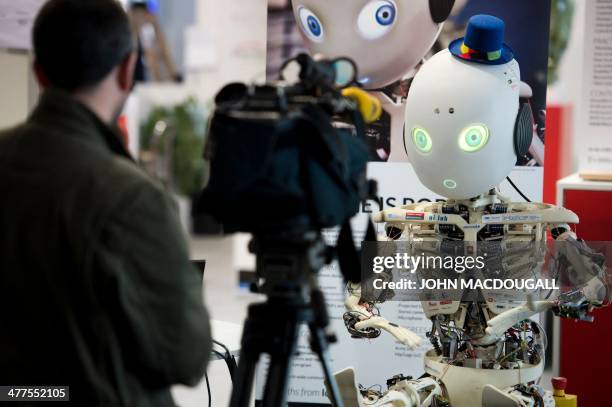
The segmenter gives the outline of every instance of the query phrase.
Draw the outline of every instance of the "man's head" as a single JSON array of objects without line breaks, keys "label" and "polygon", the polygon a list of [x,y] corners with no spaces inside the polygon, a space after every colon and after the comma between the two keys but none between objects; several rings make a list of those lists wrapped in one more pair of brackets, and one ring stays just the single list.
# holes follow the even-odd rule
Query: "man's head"
[{"label": "man's head", "polygon": [[135,43],[128,17],[120,4],[114,0],[50,0],[43,7],[36,19],[33,30],[33,43],[35,55],[35,71],[40,84],[45,89],[51,87],[63,90],[77,96],[84,96],[89,103],[104,103],[106,106],[89,106],[106,120],[112,120],[105,111],[119,111],[132,87],[133,77]]}]

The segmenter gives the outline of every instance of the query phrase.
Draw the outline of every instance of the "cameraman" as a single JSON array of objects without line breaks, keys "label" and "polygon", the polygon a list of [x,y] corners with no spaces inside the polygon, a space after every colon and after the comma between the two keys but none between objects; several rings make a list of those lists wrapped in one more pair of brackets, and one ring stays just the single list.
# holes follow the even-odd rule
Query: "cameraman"
[{"label": "cameraman", "polygon": [[189,261],[187,247],[172,200],[136,166],[112,128],[132,87],[136,54],[129,20],[120,4],[113,0],[49,0],[38,15],[33,32],[36,76],[44,92],[39,104],[26,123],[0,135],[0,385],[31,386],[70,386],[71,406],[174,406],[168,387],[175,383],[196,384],[204,373],[211,349],[208,315],[202,303],[202,280]]}]

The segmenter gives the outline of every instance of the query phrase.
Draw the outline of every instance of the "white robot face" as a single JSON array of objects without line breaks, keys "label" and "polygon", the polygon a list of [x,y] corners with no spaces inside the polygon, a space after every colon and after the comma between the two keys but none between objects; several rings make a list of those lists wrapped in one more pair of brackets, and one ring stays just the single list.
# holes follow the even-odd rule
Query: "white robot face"
[{"label": "white robot face", "polygon": [[514,60],[506,64],[493,66],[471,63],[457,59],[447,49],[437,54],[424,64],[413,81],[408,97],[406,109],[406,124],[404,140],[408,155],[421,182],[436,194],[453,199],[469,199],[485,193],[499,185],[515,166],[517,160],[514,137],[519,109],[520,71],[518,63]]},{"label": "white robot face", "polygon": [[[441,26],[436,20],[443,21],[452,8],[453,0],[292,0],[295,17],[306,44],[313,54],[320,54],[327,58],[346,57],[353,59],[359,68],[359,80],[366,89],[378,89],[399,80],[420,62],[432,47],[440,32]],[[430,10],[432,2],[436,5],[446,6],[447,10]]]}]

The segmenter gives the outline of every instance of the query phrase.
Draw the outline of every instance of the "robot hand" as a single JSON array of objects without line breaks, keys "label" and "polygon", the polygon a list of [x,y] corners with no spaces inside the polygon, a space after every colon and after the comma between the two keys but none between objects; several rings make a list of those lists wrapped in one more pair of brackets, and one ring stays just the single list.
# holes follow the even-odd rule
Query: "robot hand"
[{"label": "robot hand", "polygon": [[488,323],[487,334],[501,337],[505,331],[517,323],[538,313],[551,309],[555,315],[560,317],[591,322],[594,318],[588,314],[595,308],[603,307],[609,303],[612,292],[607,281],[604,256],[596,253],[582,241],[577,239],[573,232],[569,231],[556,238],[557,242],[564,242],[557,246],[557,260],[555,267],[560,268],[562,281],[571,286],[579,287],[562,294],[554,301],[534,301],[530,297],[525,305],[507,311],[491,319]]},{"label": "robot hand", "polygon": [[553,313],[558,317],[583,321],[590,322],[594,322],[594,317],[588,314],[595,308],[602,307],[604,304],[598,300],[589,299],[588,295],[584,293],[589,289],[577,290],[562,294],[553,308]]},{"label": "robot hand", "polygon": [[546,391],[537,385],[519,385],[501,390],[490,384],[484,387],[483,394],[482,407],[526,407],[531,406],[554,407],[555,403],[552,393]]},{"label": "robot hand", "polygon": [[489,320],[487,324],[486,333],[489,335],[499,338],[503,337],[506,331],[515,325],[537,314],[553,308],[557,305],[557,301],[536,301],[528,300],[527,303],[519,307],[514,308],[504,312]]},{"label": "robot hand", "polygon": [[396,338],[401,343],[412,349],[418,348],[422,343],[422,338],[413,332],[396,324],[390,322],[379,316],[374,316],[355,324],[355,328],[359,330],[374,329],[382,330],[386,331]]},{"label": "robot hand", "polygon": [[356,338],[362,338],[373,339],[379,337],[382,331],[386,331],[395,337],[398,341],[412,349],[419,347],[423,340],[416,334],[409,330],[389,321],[375,313],[375,308],[373,303],[366,302],[361,299],[361,292],[359,284],[349,284],[348,289],[350,293],[345,302],[347,310],[344,316],[344,322],[350,334]]},{"label": "robot hand", "polygon": [[443,392],[441,386],[436,379],[429,377],[425,377],[417,380],[399,375],[387,380],[388,390],[383,393],[374,389],[374,387],[367,389],[357,384],[355,373],[353,368],[347,368],[334,375],[339,387],[342,399],[345,406],[356,407],[412,407],[449,406],[448,402],[443,398]]},{"label": "robot hand", "polygon": [[594,309],[609,305],[612,298],[612,291],[607,273],[605,256],[595,252],[583,241],[578,239],[573,232],[567,231],[556,238],[556,242],[562,242],[557,248],[557,256],[555,264],[559,271],[561,282],[570,287],[576,287],[561,294],[553,311],[557,316],[591,322],[594,318],[587,314]]}]

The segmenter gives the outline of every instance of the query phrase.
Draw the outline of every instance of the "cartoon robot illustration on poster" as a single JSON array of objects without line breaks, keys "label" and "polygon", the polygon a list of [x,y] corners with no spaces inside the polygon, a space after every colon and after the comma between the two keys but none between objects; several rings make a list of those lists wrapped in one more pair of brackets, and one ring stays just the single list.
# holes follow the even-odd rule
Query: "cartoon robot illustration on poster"
[{"label": "cartoon robot illustration on poster", "polygon": [[[363,88],[369,91],[381,101],[385,113],[379,121],[368,129],[378,159],[385,161],[406,162],[407,158],[403,140],[405,96],[410,83],[400,81],[417,68],[432,48],[453,8],[454,0],[292,0],[294,15],[307,47],[313,55],[321,55],[327,58],[347,57],[356,62],[360,73],[359,81]],[[380,140],[390,136],[390,140]]]}]

